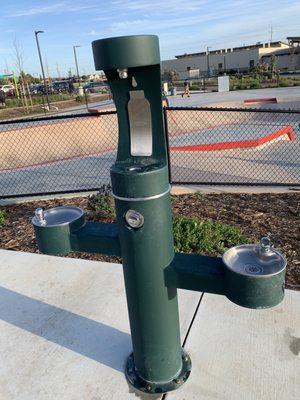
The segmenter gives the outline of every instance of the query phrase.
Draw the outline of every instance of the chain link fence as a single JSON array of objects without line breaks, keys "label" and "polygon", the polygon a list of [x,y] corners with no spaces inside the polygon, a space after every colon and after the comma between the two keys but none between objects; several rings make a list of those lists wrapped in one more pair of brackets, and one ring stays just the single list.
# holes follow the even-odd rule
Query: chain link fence
[{"label": "chain link fence", "polygon": [[[300,111],[277,110],[206,108],[182,108],[166,107],[164,111],[166,131],[169,142],[172,183],[258,185],[279,185],[300,186]],[[117,116],[115,111],[109,111],[96,114],[82,114],[45,117],[0,122],[0,198],[40,194],[61,193],[95,190],[110,181],[109,168],[115,160],[118,134]]]},{"label": "chain link fence", "polygon": [[300,111],[282,110],[211,108],[183,108],[169,107],[164,110],[169,142],[170,151],[171,177],[173,183],[233,185],[291,185],[295,186],[300,184]]},{"label": "chain link fence", "polygon": [[115,158],[118,133],[117,117],[115,110],[94,115],[88,114],[81,114],[0,122],[0,196],[5,197],[39,194],[63,193],[92,190],[96,190],[104,183],[108,183],[110,179],[109,169]]}]

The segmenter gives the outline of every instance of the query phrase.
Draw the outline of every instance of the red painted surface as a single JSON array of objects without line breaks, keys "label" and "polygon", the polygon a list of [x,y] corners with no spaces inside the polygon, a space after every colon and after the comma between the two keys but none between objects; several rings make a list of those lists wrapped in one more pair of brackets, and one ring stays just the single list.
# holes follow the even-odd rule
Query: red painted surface
[{"label": "red painted surface", "polygon": [[[290,126],[286,126],[281,129],[271,133],[264,137],[254,140],[243,141],[227,142],[222,142],[209,144],[205,144],[186,146],[174,146],[170,147],[170,150],[175,151],[213,151],[230,149],[250,147],[256,147],[264,144],[273,140],[275,140],[281,136],[287,135],[290,141],[295,141],[296,137],[292,127]],[[109,148],[109,149],[95,153],[91,154],[85,154],[76,156],[72,156],[60,159],[49,161],[42,162],[37,164],[28,165],[20,167],[6,169],[2,169],[0,172],[11,172],[19,170],[28,168],[32,168],[56,164],[61,162],[85,158],[102,155],[116,150],[116,148]]]},{"label": "red painted surface", "polygon": [[260,99],[248,99],[244,100],[244,103],[261,103],[265,102],[272,103],[277,103],[277,98],[262,98]]},{"label": "red painted surface", "polygon": [[170,150],[177,151],[216,151],[221,150],[242,148],[257,147],[277,139],[282,136],[287,135],[290,141],[295,141],[296,138],[292,126],[289,125],[258,139],[250,140],[239,141],[221,142],[215,143],[194,145],[182,146],[176,146],[170,147]]}]

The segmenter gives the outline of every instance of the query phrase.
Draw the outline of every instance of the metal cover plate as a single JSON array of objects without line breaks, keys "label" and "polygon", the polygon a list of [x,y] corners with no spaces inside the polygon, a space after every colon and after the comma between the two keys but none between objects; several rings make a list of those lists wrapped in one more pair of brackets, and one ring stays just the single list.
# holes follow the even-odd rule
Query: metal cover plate
[{"label": "metal cover plate", "polygon": [[66,225],[75,221],[81,218],[85,214],[81,208],[72,206],[61,206],[50,209],[44,211],[44,223],[40,221],[34,216],[32,220],[32,223],[37,226],[52,227],[62,225]]},{"label": "metal cover plate", "polygon": [[132,156],[151,156],[153,151],[152,146],[152,129],[151,110],[149,101],[145,97],[143,90],[138,90],[134,91],[130,91],[130,100],[128,103],[128,111],[130,127],[130,151]]},{"label": "metal cover plate", "polygon": [[231,248],[224,253],[222,259],[226,268],[238,274],[254,277],[265,277],[278,274],[286,268],[286,259],[280,252],[272,248],[267,254],[263,254],[260,250],[260,246],[255,244],[251,244],[249,245],[240,245]]}]

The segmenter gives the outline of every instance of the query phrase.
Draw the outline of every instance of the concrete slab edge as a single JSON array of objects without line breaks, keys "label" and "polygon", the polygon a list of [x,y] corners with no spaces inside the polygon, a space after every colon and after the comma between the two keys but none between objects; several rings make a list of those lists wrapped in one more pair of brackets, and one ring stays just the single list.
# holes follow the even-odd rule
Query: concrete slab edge
[{"label": "concrete slab edge", "polygon": [[[292,186],[230,186],[222,185],[214,186],[185,184],[187,185],[172,185],[171,192],[172,195],[178,195],[198,193],[207,194],[221,194],[225,193],[232,194],[249,194],[272,193],[276,194],[285,193],[295,193],[300,192],[300,187]],[[68,199],[80,197],[88,197],[89,195],[96,194],[98,191],[90,191],[86,192],[79,192],[60,194],[30,196],[2,199],[0,197],[0,206],[3,206],[44,200],[63,199]]]}]

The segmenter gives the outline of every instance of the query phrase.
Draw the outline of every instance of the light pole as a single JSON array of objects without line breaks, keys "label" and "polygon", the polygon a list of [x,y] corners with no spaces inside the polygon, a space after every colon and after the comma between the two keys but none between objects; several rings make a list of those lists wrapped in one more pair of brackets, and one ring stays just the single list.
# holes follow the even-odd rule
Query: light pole
[{"label": "light pole", "polygon": [[82,47],[79,45],[73,45],[73,49],[75,62],[77,75],[78,83],[79,83],[78,90],[78,95],[81,96],[85,95],[85,100],[87,111],[88,109],[88,103],[87,96],[85,91],[81,85],[81,83],[79,74],[78,61],[77,59],[76,48]]},{"label": "light pole", "polygon": [[210,75],[210,71],[209,58],[209,49],[212,48],[208,46],[207,49],[207,76],[209,79]]},{"label": "light pole", "polygon": [[77,75],[78,81],[80,81],[79,73],[78,64],[76,50],[76,48],[82,47],[79,45],[74,45],[73,48],[75,62]]},{"label": "light pole", "polygon": [[39,44],[38,35],[39,33],[43,33],[45,32],[40,30],[38,31],[34,31],[39,57],[41,68],[44,84],[46,97],[48,106],[48,110],[50,110],[50,103],[49,99],[48,92],[45,75],[44,70],[41,53]]}]

